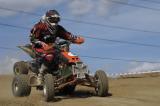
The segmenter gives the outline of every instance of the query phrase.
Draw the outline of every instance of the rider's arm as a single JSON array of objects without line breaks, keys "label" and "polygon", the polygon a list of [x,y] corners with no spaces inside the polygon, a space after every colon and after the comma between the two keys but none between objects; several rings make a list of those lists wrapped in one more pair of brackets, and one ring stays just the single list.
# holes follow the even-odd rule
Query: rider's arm
[{"label": "rider's arm", "polygon": [[60,38],[71,41],[72,43],[81,44],[84,42],[84,38],[82,37],[77,36],[73,35],[69,32],[65,30],[62,26],[59,25],[58,28],[59,34],[58,34]]},{"label": "rider's arm", "polygon": [[31,29],[30,38],[31,43],[36,43],[34,42],[41,41],[42,40],[41,35],[41,31],[42,33],[45,29],[46,31],[47,26],[46,28],[46,24],[40,22],[36,24],[35,24],[33,28]]},{"label": "rider's arm", "polygon": [[29,37],[30,37],[30,41],[32,44],[38,41],[38,39],[36,39],[35,35],[31,33]]},{"label": "rider's arm", "polygon": [[34,48],[41,48],[42,46],[42,42],[41,31],[42,33],[45,29],[46,31],[46,25],[40,22],[36,24],[35,24],[33,28],[31,30],[30,37],[30,41],[33,45]]}]

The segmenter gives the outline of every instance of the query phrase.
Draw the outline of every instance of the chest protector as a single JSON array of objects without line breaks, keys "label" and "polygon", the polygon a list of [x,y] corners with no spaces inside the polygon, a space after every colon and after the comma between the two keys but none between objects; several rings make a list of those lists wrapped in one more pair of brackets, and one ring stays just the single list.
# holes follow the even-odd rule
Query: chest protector
[{"label": "chest protector", "polygon": [[49,26],[47,30],[43,32],[42,37],[43,35],[42,41],[44,41],[46,43],[54,43],[57,37],[58,32],[58,28],[56,27],[52,27],[51,29]]}]

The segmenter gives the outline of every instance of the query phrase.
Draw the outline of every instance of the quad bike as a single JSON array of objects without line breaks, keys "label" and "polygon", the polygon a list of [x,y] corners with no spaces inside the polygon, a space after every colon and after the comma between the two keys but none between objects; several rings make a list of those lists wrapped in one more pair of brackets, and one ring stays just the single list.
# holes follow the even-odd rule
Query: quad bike
[{"label": "quad bike", "polygon": [[107,76],[105,72],[101,70],[96,71],[95,75],[93,76],[89,74],[89,71],[86,65],[82,62],[78,56],[74,55],[70,52],[70,42],[66,41],[62,41],[54,45],[54,47],[58,53],[60,55],[56,56],[58,57],[56,61],[58,61],[56,65],[50,64],[47,68],[43,76],[43,83],[41,84],[38,83],[38,70],[39,66],[35,61],[36,55],[34,51],[31,46],[32,45],[19,46],[22,50],[29,54],[33,59],[34,60],[28,61],[20,61],[15,63],[13,68],[14,74],[15,75],[13,79],[12,86],[12,91],[14,96],[18,97],[29,96],[31,92],[31,87],[35,87],[40,90],[43,90],[43,94],[46,102],[47,101],[48,102],[54,99],[56,91],[57,92],[69,93],[69,94],[74,92],[76,85],[82,85],[92,87],[96,88],[95,89],[96,95],[103,97],[107,95],[108,93],[108,80]]}]

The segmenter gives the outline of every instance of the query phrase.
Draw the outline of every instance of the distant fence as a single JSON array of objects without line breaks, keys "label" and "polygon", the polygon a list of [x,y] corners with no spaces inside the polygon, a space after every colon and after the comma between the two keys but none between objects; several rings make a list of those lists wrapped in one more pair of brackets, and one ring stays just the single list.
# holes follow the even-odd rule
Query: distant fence
[{"label": "distant fence", "polygon": [[109,74],[108,77],[113,78],[134,78],[147,77],[153,77],[160,76],[160,71],[142,71],[140,72],[131,72],[125,73],[121,73],[117,74],[119,73]]}]

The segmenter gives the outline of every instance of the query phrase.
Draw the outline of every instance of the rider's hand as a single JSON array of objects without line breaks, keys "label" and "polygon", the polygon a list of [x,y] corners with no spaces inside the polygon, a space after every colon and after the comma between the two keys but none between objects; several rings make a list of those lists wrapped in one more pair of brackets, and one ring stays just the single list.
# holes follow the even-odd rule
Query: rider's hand
[{"label": "rider's hand", "polygon": [[77,37],[75,40],[76,45],[77,44],[81,44],[84,43],[84,38],[82,37]]},{"label": "rider's hand", "polygon": [[41,41],[37,41],[35,42],[34,43],[34,47],[37,48],[42,48],[42,46]]}]

